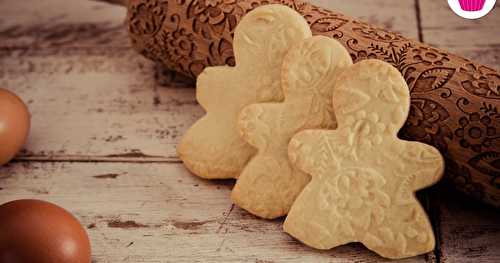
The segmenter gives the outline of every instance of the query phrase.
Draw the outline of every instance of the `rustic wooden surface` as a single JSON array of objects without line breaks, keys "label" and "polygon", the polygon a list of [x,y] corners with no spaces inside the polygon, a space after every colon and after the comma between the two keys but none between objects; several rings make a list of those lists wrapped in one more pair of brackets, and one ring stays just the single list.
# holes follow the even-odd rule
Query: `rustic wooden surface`
[{"label": "rustic wooden surface", "polygon": [[[0,85],[16,92],[27,102],[33,116],[33,125],[29,142],[14,162],[0,169],[0,203],[21,198],[36,198],[55,202],[76,214],[87,229],[92,240],[94,262],[378,262],[382,259],[357,244],[350,244],[330,251],[322,252],[305,247],[281,231],[281,220],[269,221],[260,220],[232,205],[228,197],[233,184],[229,181],[210,182],[192,176],[183,167],[176,155],[175,148],[180,136],[203,112],[195,100],[193,82],[157,67],[131,50],[123,22],[126,11],[122,8],[85,0],[74,1],[54,0],[0,0]],[[447,7],[446,1],[422,0],[364,0],[348,1],[315,0],[315,2],[403,33],[407,36],[449,49],[496,68],[500,68],[500,19],[498,6],[489,16],[477,21],[466,21],[455,16]],[[469,201],[442,184],[420,195],[431,216],[438,239],[438,246],[435,252],[403,262],[500,262],[500,211]]]}]

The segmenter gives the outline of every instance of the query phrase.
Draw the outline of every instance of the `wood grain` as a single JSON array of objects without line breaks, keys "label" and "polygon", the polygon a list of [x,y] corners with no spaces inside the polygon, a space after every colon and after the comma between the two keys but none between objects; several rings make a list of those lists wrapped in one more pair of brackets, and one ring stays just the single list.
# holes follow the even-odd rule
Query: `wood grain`
[{"label": "wood grain", "polygon": [[32,132],[25,150],[21,153],[21,157],[43,157],[73,156],[118,157],[127,153],[131,157],[158,156],[164,158],[176,159],[175,146],[181,134],[198,118],[202,115],[202,111],[195,101],[194,89],[186,89],[186,82],[177,82],[173,78],[165,80],[157,76],[161,72],[155,72],[154,64],[142,58],[130,49],[106,50],[88,50],[84,49],[68,50],[49,49],[42,51],[35,50],[21,51],[0,51],[0,86],[11,87],[27,102],[32,115]]},{"label": "wood grain", "polygon": [[[67,208],[79,218],[89,233],[93,247],[94,262],[307,262],[381,262],[386,261],[359,245],[347,245],[328,251],[317,251],[300,244],[282,231],[282,220],[267,221],[259,219],[232,205],[228,197],[232,186],[232,181],[221,181],[217,182],[202,180],[189,174],[181,164],[87,163],[53,163],[20,162],[1,168],[0,173],[0,203],[23,198],[36,198],[50,201]],[[408,259],[401,262],[425,262],[425,256]]]},{"label": "wood grain", "polygon": [[475,61],[479,61],[496,69],[500,68],[500,26],[500,4],[497,2],[495,9],[488,15],[478,20],[470,20],[464,19],[454,14],[448,6],[447,1],[439,1],[419,0],[421,9],[421,18],[423,41],[435,46],[454,52]]},{"label": "wood grain", "polygon": [[126,10],[102,3],[90,1],[73,1],[69,3],[59,0],[46,0],[42,1],[30,0],[17,1],[13,0],[1,0],[0,5],[0,48],[27,49],[37,49],[51,47],[89,47],[93,49],[115,47],[130,47],[130,42],[123,26]]},{"label": "wood grain", "polygon": [[439,254],[440,262],[487,263],[499,262],[500,257],[500,248],[498,244],[500,241],[500,213],[487,206],[473,202],[461,194],[450,189],[449,187],[439,186],[433,194],[434,201],[436,205],[435,222],[439,222],[437,227],[441,233],[440,248],[437,254]]},{"label": "wood grain", "polygon": [[[426,143],[439,149],[447,165],[445,179],[454,183],[456,188],[476,199],[500,208],[499,170],[490,164],[500,160],[500,123],[494,121],[500,118],[499,107],[500,72],[467,59],[408,38],[334,11],[323,9],[301,0],[260,0],[201,2],[190,1],[133,0],[128,3],[128,27],[134,48],[146,57],[163,64],[167,67],[194,77],[198,76],[205,67],[236,64],[232,46],[236,26],[245,14],[250,12],[258,6],[273,3],[288,5],[301,14],[308,22],[314,35],[321,35],[334,38],[346,47],[355,63],[370,57],[383,60],[398,69],[408,85],[411,95],[411,107],[409,116],[400,133],[401,138]],[[379,2],[374,8],[378,11],[390,12],[396,5]],[[417,29],[421,28],[421,13],[416,11]],[[414,2],[415,11],[419,10],[418,2]],[[462,173],[467,173],[466,180],[462,180]],[[422,29],[418,39],[423,39]]]}]

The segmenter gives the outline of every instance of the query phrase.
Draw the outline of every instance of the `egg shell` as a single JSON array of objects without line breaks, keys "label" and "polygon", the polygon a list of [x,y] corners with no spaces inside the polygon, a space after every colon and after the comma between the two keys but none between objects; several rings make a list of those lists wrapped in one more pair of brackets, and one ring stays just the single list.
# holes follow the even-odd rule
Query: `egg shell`
[{"label": "egg shell", "polygon": [[83,263],[87,263],[91,262],[91,254],[90,243],[87,234],[77,219],[67,211],[58,206],[47,202],[36,200],[16,200],[0,206],[0,263]]},{"label": "egg shell", "polygon": [[10,161],[21,149],[25,143],[29,133],[30,127],[30,121],[31,117],[27,107],[19,97],[13,93],[5,89],[0,89],[0,166]]}]

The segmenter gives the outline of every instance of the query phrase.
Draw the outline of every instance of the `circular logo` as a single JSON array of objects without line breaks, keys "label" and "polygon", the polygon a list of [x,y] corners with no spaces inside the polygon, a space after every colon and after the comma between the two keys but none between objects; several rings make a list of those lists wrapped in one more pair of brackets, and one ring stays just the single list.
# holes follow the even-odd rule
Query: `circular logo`
[{"label": "circular logo", "polygon": [[466,19],[478,19],[488,14],[495,6],[496,0],[448,0],[448,3],[453,12],[459,16]]}]

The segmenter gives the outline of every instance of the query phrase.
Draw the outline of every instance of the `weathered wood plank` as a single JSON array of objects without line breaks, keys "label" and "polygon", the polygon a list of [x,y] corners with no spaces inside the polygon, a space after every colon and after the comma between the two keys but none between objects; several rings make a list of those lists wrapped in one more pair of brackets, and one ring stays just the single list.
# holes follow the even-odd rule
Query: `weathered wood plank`
[{"label": "weathered wood plank", "polygon": [[74,47],[90,47],[94,48],[117,47],[129,47],[130,43],[124,25],[124,21],[126,14],[126,9],[113,6],[99,2],[82,0],[82,1],[47,0],[42,1],[36,0],[0,0],[0,48],[19,48]]},{"label": "weathered wood plank", "polygon": [[[37,198],[57,203],[77,215],[87,229],[92,241],[94,262],[358,262],[380,262],[385,261],[360,245],[353,244],[344,246],[328,251],[319,251],[311,249],[294,240],[282,231],[282,220],[261,220],[232,205],[229,198],[232,182],[228,181],[212,181],[202,180],[191,175],[179,164],[90,163],[58,163],[16,162],[0,169],[0,203],[23,198]],[[401,262],[425,262],[425,256],[408,259]]]},{"label": "weathered wood plank", "polygon": [[[203,181],[189,175],[180,165],[168,163],[178,161],[174,148],[179,137],[190,124],[203,113],[194,101],[194,90],[181,88],[193,86],[168,74],[160,74],[153,64],[131,51],[123,21],[125,9],[89,1],[37,0],[0,0],[0,85],[12,89],[25,99],[33,113],[33,129],[29,144],[19,159],[85,161],[90,163],[17,163],[0,169],[0,202],[20,198],[41,198],[59,203],[78,215],[87,227],[93,241],[95,262],[223,262],[245,261],[250,262],[377,262],[379,258],[356,245],[345,246],[328,252],[315,251],[297,243],[281,232],[281,221],[260,221],[235,207],[229,215],[231,204],[227,197],[232,183]],[[457,17],[445,6],[446,2],[420,0],[424,40],[496,67],[499,63],[497,18],[490,16],[472,23]],[[496,215],[473,207],[463,208],[455,199],[439,202],[436,219],[441,235],[440,259],[446,262],[459,262],[467,252],[486,262],[495,262],[500,256],[495,244],[499,241]],[[323,5],[392,29],[414,38],[418,35],[414,1],[339,1],[313,0]],[[422,262],[424,256],[407,261]],[[139,162],[135,163],[92,163],[97,162]],[[138,164],[141,162],[162,162],[155,164]]]},{"label": "weathered wood plank", "polygon": [[[81,159],[113,160],[124,156],[143,159],[152,156],[157,156],[156,160],[176,160],[175,146],[180,136],[203,112],[194,100],[194,90],[176,88],[193,86],[184,80],[165,80],[164,75],[155,70],[154,65],[129,48],[125,27],[121,26],[125,11],[121,8],[91,1],[80,1],[74,5],[62,0],[38,1],[29,0],[25,1],[14,1],[0,11],[0,85],[13,90],[28,102],[33,116],[33,126],[29,143],[19,158],[24,159],[74,160]],[[350,4],[340,1],[331,2],[321,1],[323,6],[340,8],[345,12],[365,16],[368,20],[416,36],[415,16],[410,1],[400,1],[394,5],[384,5],[383,11],[375,15],[370,11],[384,2],[364,0]],[[27,7],[37,5],[36,9]]]},{"label": "weathered wood plank", "polygon": [[440,250],[439,252],[441,262],[474,263],[487,263],[499,262],[500,258],[500,212],[495,210],[491,207],[474,202],[445,186],[440,186],[434,193],[433,199],[436,203],[438,208],[435,221],[439,222],[439,230],[441,234]]},{"label": "weathered wood plank", "polygon": [[136,153],[135,157],[145,157],[141,154],[168,158],[176,156],[175,146],[180,136],[203,112],[196,102],[193,90],[190,84],[157,71],[152,63],[129,49],[119,49],[102,51],[82,49],[68,50],[49,49],[38,51],[27,50],[0,51],[0,85],[16,92],[27,102],[32,115],[32,129],[28,144],[22,156],[49,157],[80,155],[102,157]]},{"label": "weathered wood plank", "polygon": [[[500,240],[500,214],[492,208],[469,200],[445,186],[439,186],[432,197],[433,221],[437,224],[438,234],[440,240],[439,249],[437,253],[438,259],[442,262],[498,262],[500,258],[500,248],[498,244]],[[472,21],[458,17],[449,9],[446,1],[419,0],[423,40],[432,45],[455,52],[476,61],[498,68],[500,67],[500,35],[498,7],[489,15],[481,19]]]},{"label": "weathered wood plank", "polygon": [[420,4],[423,40],[428,43],[435,46],[452,51],[463,56],[496,68],[500,68],[500,26],[500,7],[499,2],[491,13],[481,19],[475,20],[470,20],[464,19],[456,15],[448,6],[447,1],[419,0]]},{"label": "weathered wood plank", "polygon": [[189,125],[203,113],[194,101],[194,89],[178,89],[193,86],[192,82],[155,67],[151,62],[131,50],[124,23],[125,9],[92,1],[69,2],[61,0],[49,0],[45,1],[27,0],[23,1],[3,1],[0,11],[0,86],[13,90],[27,102],[33,116],[31,136],[25,150],[20,155],[20,159],[90,160],[88,159],[118,161],[124,158],[140,161],[146,159],[165,161],[175,158],[175,145],[178,138]]}]

